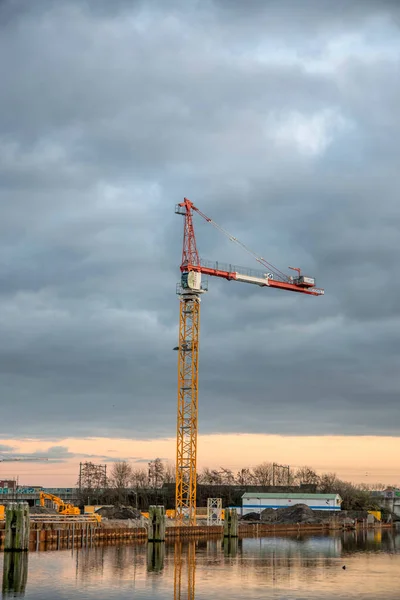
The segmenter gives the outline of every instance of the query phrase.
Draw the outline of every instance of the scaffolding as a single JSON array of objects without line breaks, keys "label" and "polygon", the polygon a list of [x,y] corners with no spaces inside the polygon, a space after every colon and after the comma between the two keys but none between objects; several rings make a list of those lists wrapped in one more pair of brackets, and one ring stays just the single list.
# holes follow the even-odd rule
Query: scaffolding
[{"label": "scaffolding", "polygon": [[218,525],[222,525],[222,498],[207,498],[207,526]]}]

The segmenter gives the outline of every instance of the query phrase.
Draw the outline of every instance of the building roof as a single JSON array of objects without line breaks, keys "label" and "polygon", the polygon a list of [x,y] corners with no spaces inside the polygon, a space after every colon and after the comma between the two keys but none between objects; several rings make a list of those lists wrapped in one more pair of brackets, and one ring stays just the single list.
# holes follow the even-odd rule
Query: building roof
[{"label": "building roof", "polygon": [[260,493],[243,493],[242,498],[279,499],[301,499],[305,500],[322,499],[335,499],[338,497],[340,498],[339,494],[322,494],[314,493],[316,494],[306,493],[264,493],[258,492]]}]

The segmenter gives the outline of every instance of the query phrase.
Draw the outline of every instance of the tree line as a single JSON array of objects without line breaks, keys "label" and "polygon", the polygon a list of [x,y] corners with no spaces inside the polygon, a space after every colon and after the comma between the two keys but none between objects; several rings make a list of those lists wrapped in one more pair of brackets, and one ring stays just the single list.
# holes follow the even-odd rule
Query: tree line
[{"label": "tree line", "polygon": [[[317,493],[338,493],[343,500],[342,509],[363,510],[376,507],[369,491],[385,489],[389,486],[382,484],[355,484],[339,479],[335,473],[326,473],[318,474],[312,467],[306,466],[294,469],[287,466],[268,462],[264,462],[252,468],[248,467],[235,471],[225,468],[213,469],[206,467],[199,472],[197,478],[198,487],[205,489],[205,495],[217,496],[225,494],[227,503],[240,496],[241,492],[235,495],[222,493],[222,488],[228,487],[246,489],[253,487],[261,488],[280,487],[296,488],[300,486],[307,486]],[[87,463],[84,479],[80,481],[80,495],[82,503],[110,502],[108,503],[126,502],[138,507],[147,506],[147,503],[170,501],[171,485],[168,493],[163,491],[165,484],[175,484],[175,467],[170,463],[157,458],[148,462],[146,467],[134,466],[126,461],[119,461],[112,464],[106,483],[99,481],[96,475],[98,468],[95,464],[90,468],[91,463]]]}]

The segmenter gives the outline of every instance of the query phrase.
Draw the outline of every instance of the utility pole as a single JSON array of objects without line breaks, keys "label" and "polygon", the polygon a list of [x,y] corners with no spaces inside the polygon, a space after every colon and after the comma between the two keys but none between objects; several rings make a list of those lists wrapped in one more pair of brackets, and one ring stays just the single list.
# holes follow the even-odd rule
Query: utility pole
[{"label": "utility pole", "polygon": [[[273,463],[273,485],[275,488],[276,482],[276,475],[279,471],[280,470],[284,472],[286,472],[286,485],[288,486],[290,482],[290,466],[288,465],[280,465],[276,463]],[[279,476],[279,478],[279,483],[281,480]]]},{"label": "utility pole", "polygon": [[102,490],[107,487],[107,465],[103,464],[98,465],[90,462],[83,462],[85,463],[80,463],[78,484],[79,488],[79,495],[82,496],[84,492],[89,493],[97,499],[97,504],[99,501],[99,495]]}]

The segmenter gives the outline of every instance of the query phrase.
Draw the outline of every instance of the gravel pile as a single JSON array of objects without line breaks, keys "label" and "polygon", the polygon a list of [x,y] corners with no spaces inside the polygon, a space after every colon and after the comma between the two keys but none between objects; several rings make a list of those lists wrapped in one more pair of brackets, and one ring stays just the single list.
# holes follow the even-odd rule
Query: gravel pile
[{"label": "gravel pile", "polygon": [[124,506],[120,505],[120,506],[107,507],[103,507],[95,512],[98,514],[100,514],[103,518],[115,520],[119,520],[140,519],[141,515],[140,511],[132,507],[128,506]]},{"label": "gravel pile", "polygon": [[137,519],[112,519],[102,518],[101,527],[107,529],[124,529],[129,528],[136,529],[139,527],[143,527],[145,519],[141,522]]},{"label": "gravel pile", "polygon": [[287,507],[276,509],[266,509],[261,512],[261,521],[266,523],[287,524],[293,524],[300,523],[313,524],[321,522],[321,519],[317,518],[312,509],[303,504],[297,504],[291,507]]},{"label": "gravel pile", "polygon": [[262,522],[271,523],[276,521],[277,510],[270,508],[265,508],[261,513],[261,520]]},{"label": "gravel pile", "polygon": [[255,512],[251,512],[244,515],[239,519],[242,521],[260,521],[260,514]]},{"label": "gravel pile", "polygon": [[[307,524],[319,524],[328,523],[334,520],[339,523],[341,523],[349,519],[361,521],[368,518],[368,511],[333,511],[313,510],[304,504],[296,504],[292,506],[276,509],[268,508],[263,510],[260,516],[256,513],[249,513],[240,518],[242,521],[253,522],[259,521],[269,524],[287,524],[289,525],[298,523]],[[400,517],[394,516],[393,520],[400,520]]]},{"label": "gravel pile", "polygon": [[338,521],[343,521],[348,518],[352,519],[356,519],[360,520],[367,519],[368,515],[368,511],[355,511],[351,510],[345,511],[347,510],[337,511],[320,511],[316,510],[314,513],[316,517],[322,521],[328,521],[331,519],[335,519]]},{"label": "gravel pile", "polygon": [[31,506],[29,509],[30,514],[35,514],[39,515],[41,514],[45,515],[47,514],[51,515],[58,514],[56,509],[46,507],[36,506]]}]

